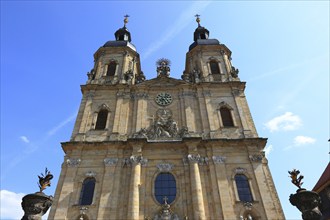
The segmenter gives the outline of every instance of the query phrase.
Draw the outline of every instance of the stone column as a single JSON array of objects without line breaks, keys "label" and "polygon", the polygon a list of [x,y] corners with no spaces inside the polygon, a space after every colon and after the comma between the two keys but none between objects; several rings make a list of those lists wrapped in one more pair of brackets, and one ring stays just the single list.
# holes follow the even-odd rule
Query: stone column
[{"label": "stone column", "polygon": [[190,166],[191,186],[192,194],[193,202],[192,200],[193,207],[194,219],[198,220],[202,219],[206,219],[204,207],[203,197],[201,181],[198,163],[200,159],[200,155],[198,154],[192,155],[194,154],[190,154],[187,156]]},{"label": "stone column", "polygon": [[128,205],[128,210],[127,219],[133,220],[135,219],[139,219],[139,191],[141,175],[141,165],[146,164],[147,160],[142,157],[143,156],[137,155],[132,155],[130,158],[130,162],[132,166],[130,189]]},{"label": "stone column", "polygon": [[228,189],[230,188],[229,182],[228,182],[226,174],[226,167],[225,165],[226,157],[225,157],[218,155],[213,155],[212,158],[213,163],[210,163],[210,168],[212,167],[214,173],[209,174],[212,176],[215,176],[216,180],[216,186],[217,186],[220,197],[221,206],[223,219],[229,219],[233,217],[231,216],[235,216],[235,212],[233,204],[233,199]]}]

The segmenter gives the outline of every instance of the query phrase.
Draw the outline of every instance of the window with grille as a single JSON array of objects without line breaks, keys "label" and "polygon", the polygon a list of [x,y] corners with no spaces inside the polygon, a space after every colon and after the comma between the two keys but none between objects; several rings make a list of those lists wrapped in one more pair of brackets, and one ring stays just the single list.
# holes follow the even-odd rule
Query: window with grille
[{"label": "window with grille", "polygon": [[210,66],[212,75],[213,74],[220,74],[220,70],[219,67],[218,62],[214,61],[210,61]]},{"label": "window with grille", "polygon": [[233,119],[232,120],[231,110],[226,107],[221,107],[220,109],[220,113],[222,121],[224,127],[230,127],[234,126]]},{"label": "window with grille", "polygon": [[93,197],[94,193],[95,185],[96,180],[93,178],[88,178],[84,180],[82,187],[80,196],[79,205],[91,205],[93,201]]},{"label": "window with grille", "polygon": [[237,190],[240,201],[247,202],[252,202],[253,200],[248,180],[246,176],[242,174],[237,174],[235,177],[236,187],[237,185]]},{"label": "window with grille", "polygon": [[155,184],[155,189],[154,187],[155,196],[156,200],[161,204],[164,204],[165,200],[164,202],[165,199],[169,205],[170,204],[175,200],[176,194],[176,181],[174,177],[171,173],[161,173],[156,177]]},{"label": "window with grille", "polygon": [[113,61],[109,63],[108,65],[107,74],[105,75],[110,76],[114,76],[115,74],[117,65],[116,62]]},{"label": "window with grille", "polygon": [[98,114],[95,127],[95,130],[102,130],[106,128],[106,124],[108,115],[108,111],[106,110],[101,110]]}]

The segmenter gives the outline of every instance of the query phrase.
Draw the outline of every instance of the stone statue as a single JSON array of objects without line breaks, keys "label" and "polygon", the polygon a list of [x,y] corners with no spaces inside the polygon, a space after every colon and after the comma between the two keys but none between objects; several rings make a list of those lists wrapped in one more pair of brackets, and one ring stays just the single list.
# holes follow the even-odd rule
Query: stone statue
[{"label": "stone statue", "polygon": [[146,78],[143,72],[141,70],[140,75],[139,73],[136,77],[136,82],[137,84],[142,82],[146,80]]},{"label": "stone statue", "polygon": [[289,172],[291,178],[291,182],[300,189],[303,183],[304,182],[301,182],[304,177],[305,176],[301,175],[299,177],[300,172],[299,170],[293,169],[292,171],[288,171],[288,174]]},{"label": "stone statue", "polygon": [[51,182],[50,181],[53,177],[53,176],[47,168],[45,170],[45,174],[42,174],[42,172],[40,177],[38,174],[39,181],[38,185],[41,193],[45,188],[51,186]]},{"label": "stone statue", "polygon": [[306,190],[307,189],[301,188],[301,187],[303,183],[301,182],[304,177],[303,176],[299,176],[300,172],[299,170],[294,169],[291,171],[287,171],[290,175],[291,181],[294,185],[298,187],[298,189],[296,193],[290,195],[289,200],[292,205],[297,207],[302,213],[302,219],[305,220],[319,220],[322,218],[322,214],[319,209],[319,205],[321,204],[321,199],[319,195],[315,192]]},{"label": "stone statue", "polygon": [[170,73],[170,60],[163,58],[159,59],[156,63],[157,67],[157,77],[161,77],[164,76],[169,77]]},{"label": "stone statue", "polygon": [[23,197],[22,199],[22,203],[21,204],[24,211],[24,215],[21,220],[41,220],[43,215],[46,213],[52,204],[53,200],[53,198],[54,197],[45,195],[42,191],[46,189],[46,187],[50,186],[50,181],[53,177],[53,176],[47,168],[45,170],[45,174],[41,174],[41,176],[38,175],[39,180],[38,184],[40,191],[33,194],[29,194]]},{"label": "stone statue", "polygon": [[142,128],[137,132],[132,135],[133,138],[145,138],[153,140],[175,139],[185,137],[189,135],[188,129],[187,127],[183,127],[179,130],[177,123],[172,117],[172,111],[168,109],[158,109],[156,113],[156,117],[150,127],[146,128]]},{"label": "stone statue", "polygon": [[163,200],[164,200],[164,204],[162,206],[162,210],[152,219],[155,220],[179,220],[179,218],[177,214],[173,213],[174,212],[170,209],[170,205],[167,202],[167,197],[165,196]]}]

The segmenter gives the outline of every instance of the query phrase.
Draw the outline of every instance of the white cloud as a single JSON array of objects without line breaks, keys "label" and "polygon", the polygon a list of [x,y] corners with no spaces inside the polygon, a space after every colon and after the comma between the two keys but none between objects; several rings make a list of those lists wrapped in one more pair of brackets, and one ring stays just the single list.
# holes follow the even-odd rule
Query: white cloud
[{"label": "white cloud", "polygon": [[[1,203],[0,210],[0,219],[7,219],[5,220],[14,219],[20,219],[23,217],[24,213],[23,209],[21,207],[22,198],[26,195],[23,193],[17,193],[5,190],[0,190],[0,205]],[[49,209],[48,212],[41,218],[44,220],[48,219]]]},{"label": "white cloud", "polygon": [[1,206],[0,207],[1,219],[21,219],[24,214],[23,209],[22,211],[21,205],[22,197],[26,194],[21,193],[17,193],[5,190],[1,190],[0,193],[0,202]]},{"label": "white cloud", "polygon": [[270,154],[271,151],[273,151],[273,146],[271,145],[267,145],[264,149],[266,157]]},{"label": "white cloud", "polygon": [[61,122],[56,126],[47,132],[48,135],[51,136],[53,135],[60,129],[70,122],[75,119],[76,115],[76,113],[73,114],[69,117]]},{"label": "white cloud", "polygon": [[304,136],[296,136],[294,139],[294,144],[295,146],[299,146],[308,144],[312,144],[316,142],[316,139],[310,137]]},{"label": "white cloud", "polygon": [[170,28],[165,31],[163,37],[157,40],[157,41],[150,44],[151,46],[148,48],[146,50],[143,54],[144,54],[141,59],[142,61],[144,60],[160,48],[167,42],[173,38],[184,29],[184,27],[188,25],[189,23],[194,21],[193,20],[192,18],[196,13],[200,13],[212,2],[208,1],[197,1],[193,3],[192,3],[191,7],[190,7],[178,16],[176,23],[171,25]]},{"label": "white cloud", "polygon": [[25,136],[20,136],[20,138],[23,142],[28,143],[30,143],[30,140]]},{"label": "white cloud", "polygon": [[282,115],[277,117],[276,117],[265,123],[266,128],[268,128],[271,132],[284,130],[283,131],[295,130],[301,126],[302,125],[302,121],[299,116],[295,115],[294,114],[290,112],[287,112]]}]

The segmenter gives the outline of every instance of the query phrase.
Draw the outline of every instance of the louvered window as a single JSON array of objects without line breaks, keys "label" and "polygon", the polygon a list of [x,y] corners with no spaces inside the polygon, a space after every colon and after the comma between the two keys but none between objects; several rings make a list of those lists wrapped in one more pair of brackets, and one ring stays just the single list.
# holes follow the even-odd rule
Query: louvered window
[{"label": "louvered window", "polygon": [[231,115],[231,111],[229,109],[225,107],[221,107],[220,110],[221,117],[222,121],[224,127],[230,127],[234,126],[233,120]]},{"label": "louvered window", "polygon": [[102,130],[106,128],[106,124],[107,120],[108,112],[107,110],[101,110],[98,114],[95,127],[95,130]]},{"label": "louvered window", "polygon": [[251,202],[253,201],[251,191],[250,189],[248,180],[246,176],[242,174],[237,174],[235,177],[236,187],[237,185],[237,190],[240,201],[247,202]]},{"label": "louvered window", "polygon": [[109,63],[108,65],[107,74],[105,75],[110,76],[114,76],[115,74],[117,65],[116,62],[113,61]]},{"label": "louvered window", "polygon": [[91,205],[93,201],[93,197],[94,193],[95,185],[96,180],[93,178],[86,178],[83,183],[81,192],[80,196],[79,205]]},{"label": "louvered window", "polygon": [[219,67],[218,62],[214,61],[210,61],[210,66],[212,75],[213,74],[220,74],[220,70]]}]

